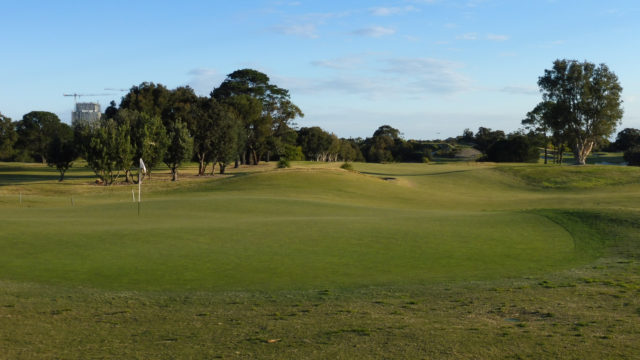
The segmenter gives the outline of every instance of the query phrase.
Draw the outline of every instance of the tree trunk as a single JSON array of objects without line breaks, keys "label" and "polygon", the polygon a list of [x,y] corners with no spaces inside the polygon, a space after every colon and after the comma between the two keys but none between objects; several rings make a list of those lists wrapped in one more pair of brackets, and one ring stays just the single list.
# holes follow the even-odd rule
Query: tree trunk
[{"label": "tree trunk", "polygon": [[239,157],[237,154],[235,161],[234,168],[239,168]]},{"label": "tree trunk", "polygon": [[257,153],[255,149],[251,149],[252,162],[254,166],[259,164],[259,161]]},{"label": "tree trunk", "polygon": [[197,153],[198,162],[199,162],[198,176],[201,176],[205,174],[207,165],[208,165],[208,162],[206,162],[206,153],[202,152],[204,153]]},{"label": "tree trunk", "polygon": [[220,174],[224,174],[225,172],[226,164],[220,163],[219,164],[220,171],[219,172]]},{"label": "tree trunk", "polygon": [[177,167],[174,167],[170,170],[172,170],[172,181],[178,181],[178,178]]},{"label": "tree trunk", "polygon": [[590,153],[594,145],[594,141],[588,140],[583,140],[576,143],[573,147],[573,151],[575,160],[577,165],[586,165],[586,159]]},{"label": "tree trunk", "polygon": [[267,151],[266,158],[266,162],[269,162],[270,160],[270,151]]},{"label": "tree trunk", "polygon": [[216,161],[215,163],[215,160],[212,164],[212,168],[211,173],[212,177],[214,174]]},{"label": "tree trunk", "polygon": [[544,158],[544,163],[545,165],[548,164],[548,141],[545,136]]}]

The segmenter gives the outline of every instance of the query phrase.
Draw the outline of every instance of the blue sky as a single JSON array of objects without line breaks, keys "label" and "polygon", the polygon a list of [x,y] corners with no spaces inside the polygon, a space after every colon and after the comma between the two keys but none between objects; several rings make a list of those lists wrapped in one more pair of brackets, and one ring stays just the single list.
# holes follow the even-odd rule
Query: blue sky
[{"label": "blue sky", "polygon": [[517,130],[524,115],[540,101],[536,81],[556,58],[568,58],[606,64],[618,75],[623,88],[625,116],[621,127],[640,127],[640,77],[637,63],[639,56],[640,5],[637,1],[501,0],[275,1],[28,1],[0,0],[0,112],[16,120],[34,109],[57,113],[63,121],[69,121],[74,99],[61,96],[66,93],[113,95],[83,97],[87,101],[98,101],[105,107],[111,99],[119,102],[123,92],[105,89],[127,89],[146,80],[172,88],[186,84],[205,96],[235,69],[253,68],[268,74],[274,84],[291,90],[292,99],[307,116],[297,121],[299,126],[320,126],[343,137],[370,136],[379,125],[388,124],[400,129],[406,138],[423,139],[444,138],[461,134],[466,127],[475,130],[480,126],[509,131]]}]

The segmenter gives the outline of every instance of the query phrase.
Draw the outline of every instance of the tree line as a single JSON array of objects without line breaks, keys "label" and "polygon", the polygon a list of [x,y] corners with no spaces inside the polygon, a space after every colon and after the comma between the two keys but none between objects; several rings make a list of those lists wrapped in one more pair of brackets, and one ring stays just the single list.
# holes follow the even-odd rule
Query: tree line
[{"label": "tree line", "polygon": [[178,170],[185,161],[197,161],[199,175],[213,174],[216,168],[223,174],[229,165],[256,165],[261,162],[279,159],[325,161],[423,161],[431,156],[429,149],[414,142],[402,140],[398,130],[386,125],[379,128],[370,139],[343,139],[318,127],[296,128],[295,120],[304,116],[303,112],[291,101],[289,91],[272,84],[267,75],[253,69],[244,69],[233,72],[207,96],[199,96],[188,86],[169,89],[163,85],[146,82],[131,88],[118,105],[112,100],[99,121],[77,120],[70,126],[62,122],[55,114],[44,111],[32,111],[16,122],[0,114],[0,161],[39,161],[58,168],[61,180],[76,158],[82,157],[105,185],[112,184],[122,176],[126,182],[135,182],[132,171],[141,157],[146,162],[149,173],[163,163],[170,169],[173,181],[178,179]]},{"label": "tree line", "polygon": [[123,176],[126,182],[135,182],[131,169],[135,169],[139,158],[143,158],[150,171],[163,163],[170,169],[173,181],[178,179],[178,170],[185,161],[197,161],[199,175],[213,174],[216,167],[221,174],[230,165],[258,165],[261,161],[280,160],[399,162],[428,162],[435,156],[454,157],[457,144],[473,146],[483,154],[479,160],[513,162],[537,161],[539,154],[538,148],[544,148],[544,159],[547,164],[550,146],[555,152],[554,161],[561,163],[566,149],[572,150],[576,163],[583,164],[591,151],[597,147],[629,152],[633,147],[640,155],[640,133],[635,129],[624,129],[614,144],[608,144],[608,139],[622,118],[621,86],[616,75],[606,66],[572,60],[556,60],[538,81],[543,100],[520,121],[524,128],[511,134],[481,126],[475,134],[467,128],[458,138],[445,141],[404,140],[399,130],[387,125],[380,126],[369,138],[341,138],[316,126],[296,128],[295,120],[304,116],[300,108],[291,101],[289,91],[271,83],[268,75],[252,69],[244,69],[233,72],[207,96],[197,96],[189,86],[170,89],[162,85],[146,82],[131,88],[118,105],[112,101],[98,122],[76,121],[70,126],[61,122],[54,113],[34,110],[15,122],[0,113],[0,161],[41,161],[59,169],[61,181],[66,171],[78,157],[86,159],[88,165],[106,186]]}]

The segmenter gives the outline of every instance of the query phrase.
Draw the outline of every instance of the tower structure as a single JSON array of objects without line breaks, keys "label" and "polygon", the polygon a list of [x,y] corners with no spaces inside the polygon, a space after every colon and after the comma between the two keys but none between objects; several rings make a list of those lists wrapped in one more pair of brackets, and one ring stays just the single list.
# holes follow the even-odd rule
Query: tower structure
[{"label": "tower structure", "polygon": [[92,126],[97,126],[101,117],[100,104],[96,103],[87,102],[85,103],[76,103],[75,111],[72,111],[72,125],[75,126],[78,124],[86,124]]}]

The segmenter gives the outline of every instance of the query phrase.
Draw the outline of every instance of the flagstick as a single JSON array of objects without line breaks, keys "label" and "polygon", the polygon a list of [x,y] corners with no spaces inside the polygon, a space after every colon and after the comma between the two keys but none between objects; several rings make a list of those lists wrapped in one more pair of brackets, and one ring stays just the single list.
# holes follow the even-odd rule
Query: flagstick
[{"label": "flagstick", "polygon": [[140,215],[140,211],[141,193],[141,181],[140,168],[139,166],[138,177],[138,183],[139,187],[138,198],[138,216]]}]

